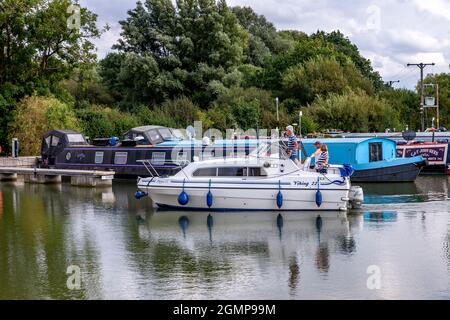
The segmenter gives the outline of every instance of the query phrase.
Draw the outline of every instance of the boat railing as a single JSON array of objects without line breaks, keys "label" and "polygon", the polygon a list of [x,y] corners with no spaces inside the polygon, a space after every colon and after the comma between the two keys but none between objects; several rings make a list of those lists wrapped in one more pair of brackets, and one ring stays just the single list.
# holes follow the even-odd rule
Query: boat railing
[{"label": "boat railing", "polygon": [[[160,175],[153,165],[152,160],[144,159],[146,160],[139,160],[136,162],[141,163],[142,163],[146,169],[153,178],[158,177],[160,177]],[[171,164],[175,164],[177,169],[180,169],[186,177],[187,178],[188,178],[187,174],[183,170],[189,163],[190,165],[190,161],[186,160],[180,161],[167,160],[161,165]]]}]

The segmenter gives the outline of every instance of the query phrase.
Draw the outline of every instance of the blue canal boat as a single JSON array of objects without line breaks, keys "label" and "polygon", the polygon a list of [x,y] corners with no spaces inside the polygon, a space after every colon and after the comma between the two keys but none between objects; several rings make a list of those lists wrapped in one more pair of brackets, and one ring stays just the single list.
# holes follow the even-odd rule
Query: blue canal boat
[{"label": "blue canal boat", "polygon": [[[334,138],[330,139],[320,139],[319,141],[328,146],[330,158],[330,163],[341,164],[350,164],[355,169],[355,173],[351,178],[353,182],[410,182],[415,181],[421,170],[426,163],[425,159],[421,156],[408,158],[397,158],[396,146],[396,142],[390,139],[378,138]],[[304,139],[302,142],[308,154],[312,154],[315,151],[314,144],[318,139]]]}]

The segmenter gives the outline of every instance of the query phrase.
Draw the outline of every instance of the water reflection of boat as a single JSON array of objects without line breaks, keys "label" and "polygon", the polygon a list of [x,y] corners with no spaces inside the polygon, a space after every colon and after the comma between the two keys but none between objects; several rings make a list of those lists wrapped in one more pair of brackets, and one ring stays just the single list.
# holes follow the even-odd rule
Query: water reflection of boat
[{"label": "water reflection of boat", "polygon": [[363,213],[364,221],[371,222],[393,222],[397,220],[397,212],[391,211],[383,211],[379,212],[367,212]]},{"label": "water reflection of boat", "polygon": [[391,183],[387,188],[385,184],[362,184],[364,191],[364,204],[382,204],[405,203],[439,201],[443,201],[449,198],[449,194],[448,181],[435,176],[421,176],[416,183]]},{"label": "water reflection of boat", "polygon": [[[142,178],[138,180],[138,186],[141,191],[136,194],[137,199],[148,194],[158,207],[198,210],[279,210],[283,211],[296,210],[341,210],[345,211],[354,204],[362,204],[362,189],[354,186],[351,193],[350,176],[353,172],[351,167],[331,166],[326,173],[319,173],[314,170],[310,170],[308,165],[299,168],[285,153],[276,142],[263,144],[248,157],[239,158],[217,159],[191,163],[184,167],[176,175],[169,177],[161,177],[157,175],[151,178]],[[147,162],[150,172],[154,172],[151,163]]]},{"label": "water reflection of boat", "polygon": [[[344,235],[348,235],[348,222],[346,213],[338,211],[332,212],[321,212],[305,211],[300,214],[296,212],[273,213],[266,211],[238,211],[227,214],[187,211],[187,212],[159,210],[146,219],[146,225],[154,237],[167,239],[191,236],[200,241],[204,236],[213,237],[215,242],[239,241],[252,237],[256,241],[261,241],[271,235],[284,242],[289,242],[297,236],[311,239],[312,243],[327,241],[330,235],[337,233]],[[321,219],[320,226],[318,226],[317,218]]]},{"label": "water reflection of boat", "polygon": [[203,252],[206,245],[215,249],[210,254],[237,257],[232,264],[237,266],[251,258],[252,264],[257,258],[272,259],[285,262],[289,271],[288,287],[294,292],[299,284],[304,252],[311,253],[311,261],[319,273],[327,273],[332,263],[332,256],[336,254],[351,255],[356,249],[356,243],[350,232],[346,213],[340,212],[303,212],[299,214],[295,212],[273,213],[265,211],[257,212],[244,211],[227,214],[200,212],[186,212],[159,210],[149,217],[144,225],[140,225],[140,233],[144,240],[150,243],[170,243],[172,247],[182,248],[196,256]]}]

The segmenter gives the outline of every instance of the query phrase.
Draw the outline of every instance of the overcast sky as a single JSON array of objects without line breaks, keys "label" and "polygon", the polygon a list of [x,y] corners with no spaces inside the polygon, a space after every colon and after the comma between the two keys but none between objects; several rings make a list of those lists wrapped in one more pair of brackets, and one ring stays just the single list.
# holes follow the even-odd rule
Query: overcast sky
[{"label": "overcast sky", "polygon": [[[375,69],[380,72],[384,80],[401,80],[394,86],[413,88],[419,78],[419,69],[415,67],[406,67],[407,63],[424,63],[435,62],[436,66],[426,68],[425,73],[449,72],[450,54],[450,0],[283,0],[228,0],[229,5],[251,6],[258,14],[263,14],[280,30],[295,29],[310,33],[320,30],[330,31],[339,29],[357,45],[363,55],[371,60]],[[81,0],[81,5],[86,6],[99,15],[100,24],[108,23],[112,28],[97,41],[99,57],[103,57],[120,36],[120,27],[117,22],[126,17],[127,10],[135,7],[136,0]]]}]

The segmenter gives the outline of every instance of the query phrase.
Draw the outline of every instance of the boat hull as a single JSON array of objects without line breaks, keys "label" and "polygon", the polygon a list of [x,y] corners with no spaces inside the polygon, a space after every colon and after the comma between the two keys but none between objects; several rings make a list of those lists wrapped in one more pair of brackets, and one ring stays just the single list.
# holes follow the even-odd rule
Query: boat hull
[{"label": "boat hull", "polygon": [[363,170],[356,170],[351,178],[352,182],[377,182],[375,183],[384,182],[413,182],[416,180],[422,169],[421,164],[413,163],[410,163],[397,166],[383,167]]},{"label": "boat hull", "polygon": [[416,143],[397,145],[397,156],[400,158],[408,158],[416,156],[421,156],[427,160],[427,164],[420,173],[426,175],[445,175],[450,174],[450,159],[449,154],[450,150],[448,142],[443,143],[431,142],[420,142]]},{"label": "boat hull", "polygon": [[279,208],[277,204],[278,188],[232,188],[228,187],[218,188],[212,188],[211,192],[213,196],[213,204],[209,208],[207,204],[207,195],[210,190],[209,188],[185,188],[184,190],[189,196],[189,201],[185,206],[178,204],[178,196],[183,190],[182,188],[154,187],[138,187],[142,190],[147,192],[156,206],[163,208],[170,208],[188,210],[232,211],[244,211],[248,210],[255,211],[323,211],[344,211],[348,209],[348,203],[349,189],[331,189],[321,190],[322,198],[322,202],[319,207],[316,202],[317,189],[282,189],[281,192],[283,196],[282,206]]}]

